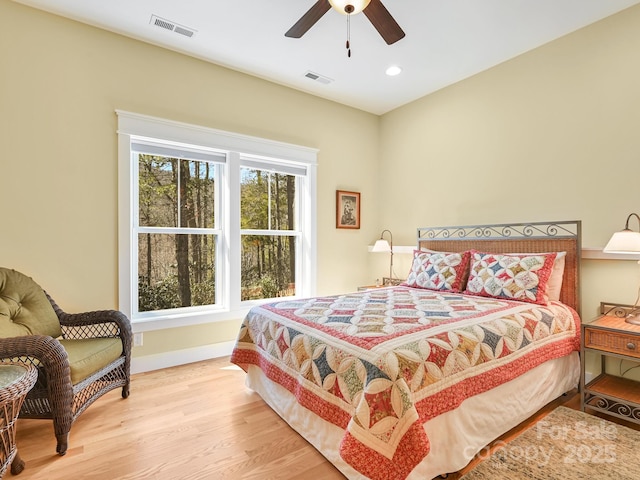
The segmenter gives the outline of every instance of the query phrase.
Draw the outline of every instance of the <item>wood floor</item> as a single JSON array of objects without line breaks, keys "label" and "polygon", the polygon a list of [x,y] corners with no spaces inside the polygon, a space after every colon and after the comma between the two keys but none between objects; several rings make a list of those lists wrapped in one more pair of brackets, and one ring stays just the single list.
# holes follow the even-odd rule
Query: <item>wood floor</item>
[{"label": "wood floor", "polygon": [[[245,373],[230,364],[227,357],[132,376],[131,396],[123,401],[119,390],[111,392],[97,401],[72,425],[68,453],[63,458],[55,454],[55,440],[51,421],[18,419],[17,446],[27,467],[16,479],[25,480],[107,479],[112,480],[139,479],[170,480],[209,479],[305,479],[324,480],[345,478],[329,462],[295,432],[254,393],[244,386]],[[519,428],[504,435],[503,440],[513,438],[523,429],[562,403],[575,408],[579,406],[578,396],[574,394],[555,402]],[[453,474],[447,478],[455,480],[460,474]],[[4,478],[12,478],[8,471]]]}]

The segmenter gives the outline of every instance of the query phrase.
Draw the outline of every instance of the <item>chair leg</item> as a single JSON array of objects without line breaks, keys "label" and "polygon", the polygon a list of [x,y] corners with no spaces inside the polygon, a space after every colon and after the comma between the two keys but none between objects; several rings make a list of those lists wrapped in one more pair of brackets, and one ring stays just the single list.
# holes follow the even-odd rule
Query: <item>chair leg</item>
[{"label": "chair leg", "polygon": [[66,453],[68,445],[68,433],[64,434],[56,435],[57,440],[57,444],[56,451],[60,456],[64,456]]},{"label": "chair leg", "polygon": [[130,393],[129,384],[126,384],[122,389],[122,398],[127,399]]},{"label": "chair leg", "polygon": [[21,458],[17,450],[14,458],[11,464],[10,470],[12,475],[17,475],[23,471],[25,466],[25,463]]}]

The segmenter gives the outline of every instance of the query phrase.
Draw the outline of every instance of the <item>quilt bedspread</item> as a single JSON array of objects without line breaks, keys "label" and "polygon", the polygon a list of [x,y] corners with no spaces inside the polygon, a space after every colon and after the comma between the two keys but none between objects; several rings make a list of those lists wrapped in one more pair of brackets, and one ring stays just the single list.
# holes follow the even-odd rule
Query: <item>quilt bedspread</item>
[{"label": "quilt bedspread", "polygon": [[372,479],[404,479],[429,452],[429,443],[423,425],[430,418],[455,408],[466,398],[497,386],[550,359],[560,357],[579,349],[579,320],[575,310],[556,302],[546,306],[399,286],[343,295],[277,302],[253,308],[243,321],[231,360],[246,370],[250,363],[259,366],[270,379],[280,384],[296,396],[298,402],[324,419],[345,430],[339,453],[353,468]]}]

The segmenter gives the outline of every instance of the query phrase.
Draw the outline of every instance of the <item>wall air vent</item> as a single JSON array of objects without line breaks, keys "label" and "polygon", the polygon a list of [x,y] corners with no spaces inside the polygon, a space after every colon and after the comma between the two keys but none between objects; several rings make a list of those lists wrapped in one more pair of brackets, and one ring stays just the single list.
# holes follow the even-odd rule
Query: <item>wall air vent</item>
[{"label": "wall air vent", "polygon": [[306,76],[305,77],[323,84],[328,84],[333,82],[333,80],[329,78],[313,72],[309,71],[307,71],[304,76]]},{"label": "wall air vent", "polygon": [[157,16],[156,15],[152,15],[150,20],[150,24],[159,27],[176,33],[188,37],[192,37],[196,31],[187,27]]}]

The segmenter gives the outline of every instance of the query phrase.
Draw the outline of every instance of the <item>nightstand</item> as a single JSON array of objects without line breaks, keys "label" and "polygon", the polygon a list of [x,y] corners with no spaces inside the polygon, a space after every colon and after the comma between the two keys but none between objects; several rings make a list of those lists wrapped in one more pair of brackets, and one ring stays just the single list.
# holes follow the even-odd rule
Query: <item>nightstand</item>
[{"label": "nightstand", "polygon": [[[631,310],[628,306],[601,303],[601,316],[589,324],[582,324],[581,369],[580,387],[581,393],[581,410],[587,409],[607,414],[633,422],[640,423],[640,382],[607,373],[607,363],[611,364],[610,358],[640,362],[640,326],[633,325],[625,322],[624,315]],[[587,384],[585,377],[585,352],[594,352],[600,355],[600,374]]]},{"label": "nightstand", "polygon": [[382,284],[376,285],[377,284],[371,285],[359,286],[357,291],[363,291],[392,286],[397,286],[404,283],[404,279],[391,278],[387,277],[383,277]]},{"label": "nightstand", "polygon": [[359,292],[377,289],[381,288],[385,288],[388,286],[386,285],[374,285],[376,284],[372,285],[359,286],[357,290]]}]

